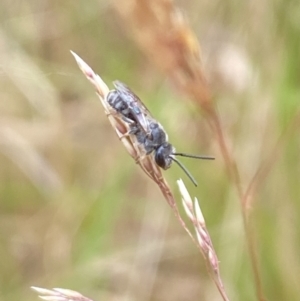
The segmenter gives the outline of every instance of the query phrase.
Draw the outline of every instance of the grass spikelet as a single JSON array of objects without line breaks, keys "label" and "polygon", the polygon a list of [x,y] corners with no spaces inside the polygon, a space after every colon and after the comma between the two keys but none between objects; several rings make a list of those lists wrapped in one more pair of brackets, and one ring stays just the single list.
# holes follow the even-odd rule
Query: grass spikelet
[{"label": "grass spikelet", "polygon": [[216,285],[224,301],[225,300],[229,300],[226,294],[222,280],[220,275],[219,262],[217,255],[215,251],[208,231],[206,227],[205,221],[197,198],[195,198],[193,202],[191,197],[186,188],[183,181],[180,178],[177,182],[180,192],[182,196],[182,203],[186,213],[188,217],[191,221],[194,227],[197,239],[197,244],[199,249],[205,260],[208,270]]},{"label": "grass spikelet", "polygon": [[92,301],[92,300],[86,297],[75,291],[67,289],[63,289],[59,288],[48,289],[37,287],[32,286],[31,289],[35,291],[39,294],[39,298],[43,300],[52,301]]}]

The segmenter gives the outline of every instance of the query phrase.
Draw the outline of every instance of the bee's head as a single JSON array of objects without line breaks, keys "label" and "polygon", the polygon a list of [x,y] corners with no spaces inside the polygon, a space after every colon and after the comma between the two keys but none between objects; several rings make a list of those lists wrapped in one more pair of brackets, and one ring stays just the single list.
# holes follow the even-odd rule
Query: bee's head
[{"label": "bee's head", "polygon": [[186,174],[191,180],[194,184],[196,186],[197,186],[197,182],[191,174],[186,168],[179,160],[175,158],[176,154],[178,156],[188,157],[192,158],[199,159],[213,160],[215,158],[208,156],[203,156],[191,155],[183,153],[176,153],[174,148],[170,143],[166,142],[165,142],[156,149],[155,156],[155,161],[157,165],[166,170],[166,169],[170,168],[171,165],[173,161],[177,163],[180,167]]},{"label": "bee's head", "polygon": [[156,149],[155,156],[155,161],[157,164],[157,165],[166,170],[166,169],[170,168],[170,167],[172,163],[172,158],[171,156],[175,151],[174,147],[169,143],[167,142],[165,142]]}]

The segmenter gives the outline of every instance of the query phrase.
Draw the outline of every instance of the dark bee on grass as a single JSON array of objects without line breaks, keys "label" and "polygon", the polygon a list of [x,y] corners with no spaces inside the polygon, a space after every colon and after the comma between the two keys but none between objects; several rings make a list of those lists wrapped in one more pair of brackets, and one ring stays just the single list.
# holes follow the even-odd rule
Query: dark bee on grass
[{"label": "dark bee on grass", "polygon": [[168,141],[168,136],[161,124],[152,117],[149,111],[139,98],[126,85],[119,81],[115,81],[114,83],[116,90],[110,91],[107,97],[107,101],[110,105],[124,121],[128,123],[130,129],[128,134],[134,136],[137,142],[142,148],[146,155],[154,154],[154,159],[157,165],[165,170],[171,167],[173,161],[177,163],[183,170],[193,183],[197,187],[197,182],[191,174],[186,168],[175,156],[180,156],[198,159],[213,160],[214,158],[210,156],[201,156],[182,153],[177,153],[175,149]]}]

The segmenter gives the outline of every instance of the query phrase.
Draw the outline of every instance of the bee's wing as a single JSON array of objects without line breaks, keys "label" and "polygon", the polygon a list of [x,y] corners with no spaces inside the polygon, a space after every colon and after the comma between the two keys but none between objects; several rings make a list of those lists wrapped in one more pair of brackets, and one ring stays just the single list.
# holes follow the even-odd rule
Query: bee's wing
[{"label": "bee's wing", "polygon": [[117,80],[113,82],[113,83],[116,88],[123,96],[128,102],[128,103],[133,104],[139,107],[143,113],[144,115],[148,115],[151,116],[151,114],[150,112],[145,105],[140,99],[127,85],[122,82],[118,80]]},{"label": "bee's wing", "polygon": [[127,103],[129,106],[133,115],[136,117],[137,121],[144,131],[147,133],[150,131],[149,128],[149,121],[153,119],[150,112],[137,95],[126,85],[120,81],[114,81],[113,83],[116,89]]}]

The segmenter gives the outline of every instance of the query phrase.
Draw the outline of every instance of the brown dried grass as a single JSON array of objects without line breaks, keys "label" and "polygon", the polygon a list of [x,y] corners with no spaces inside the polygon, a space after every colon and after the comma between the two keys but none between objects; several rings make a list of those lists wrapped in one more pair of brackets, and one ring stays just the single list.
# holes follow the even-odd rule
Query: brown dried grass
[{"label": "brown dried grass", "polygon": [[196,240],[186,225],[179,212],[175,198],[167,182],[163,176],[161,170],[155,162],[153,156],[141,156],[136,142],[131,135],[127,135],[129,128],[126,122],[119,118],[108,103],[106,99],[109,89],[99,75],[95,74],[93,70],[76,54],[73,51],[72,53],[79,67],[86,77],[93,85],[99,97],[110,122],[129,154],[142,169],[158,186],[181,225],[197,246],[201,252],[207,264],[208,270],[218,289],[224,301],[228,300],[220,274],[218,259],[214,249],[201,212],[199,204],[196,199],[194,205],[182,181],[178,182],[185,210],[188,216],[191,220],[196,230]]}]

